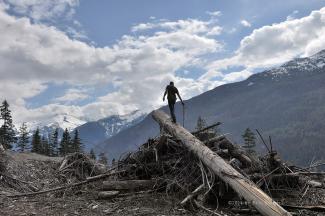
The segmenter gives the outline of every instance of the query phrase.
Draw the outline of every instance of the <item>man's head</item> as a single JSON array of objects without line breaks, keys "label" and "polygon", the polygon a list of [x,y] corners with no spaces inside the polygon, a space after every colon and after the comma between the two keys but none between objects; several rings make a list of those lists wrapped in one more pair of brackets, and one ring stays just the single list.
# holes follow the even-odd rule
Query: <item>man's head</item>
[{"label": "man's head", "polygon": [[174,86],[174,82],[171,81],[170,84],[172,86]]}]

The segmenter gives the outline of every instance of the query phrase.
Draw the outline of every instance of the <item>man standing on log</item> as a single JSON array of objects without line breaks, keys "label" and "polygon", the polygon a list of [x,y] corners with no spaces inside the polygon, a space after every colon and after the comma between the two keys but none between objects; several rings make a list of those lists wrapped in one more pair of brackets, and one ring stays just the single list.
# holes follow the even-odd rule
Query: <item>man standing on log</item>
[{"label": "man standing on log", "polygon": [[174,107],[177,99],[176,97],[176,93],[181,102],[184,107],[184,103],[181,97],[177,88],[175,87],[173,82],[170,82],[169,86],[168,84],[167,86],[163,97],[163,101],[165,101],[165,97],[167,93],[168,104],[170,111],[171,116],[174,123],[176,123],[176,119]]}]

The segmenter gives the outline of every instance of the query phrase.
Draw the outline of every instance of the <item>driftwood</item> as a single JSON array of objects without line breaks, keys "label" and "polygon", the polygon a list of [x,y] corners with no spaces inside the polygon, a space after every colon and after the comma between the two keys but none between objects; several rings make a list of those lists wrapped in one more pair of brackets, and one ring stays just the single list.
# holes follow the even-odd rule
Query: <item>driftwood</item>
[{"label": "driftwood", "polygon": [[206,146],[211,147],[212,147],[217,143],[224,139],[226,137],[223,135],[221,135],[216,137],[203,141],[203,142]]},{"label": "driftwood", "polygon": [[324,186],[322,183],[314,180],[309,180],[311,181],[307,181],[307,185],[308,185],[315,188],[323,188]]},{"label": "driftwood", "polygon": [[159,124],[163,129],[168,131],[172,135],[183,142],[184,145],[191,151],[208,167],[219,177],[225,182],[229,184],[239,195],[243,197],[257,209],[262,215],[273,216],[277,215],[281,216],[286,215],[292,215],[284,209],[267,195],[252,182],[237,171],[226,162],[219,156],[206,146],[189,132],[178,124],[172,123],[169,118],[168,115],[161,111],[157,110],[153,112],[153,117]]},{"label": "driftwood", "polygon": [[222,124],[221,122],[218,122],[216,123],[204,128],[197,131],[192,132],[193,135],[196,135],[200,133],[208,130],[218,126]]},{"label": "driftwood", "polygon": [[222,139],[217,143],[221,149],[228,149],[228,154],[234,158],[238,159],[241,163],[242,163],[243,167],[251,167],[252,165],[252,160],[246,155],[244,151],[243,151],[237,146],[233,144],[225,137]]},{"label": "driftwood", "polygon": [[123,171],[117,171],[115,172],[111,172],[95,176],[87,178],[86,180],[72,184],[67,185],[50,189],[42,191],[35,192],[29,193],[17,194],[9,195],[6,197],[16,197],[31,196],[48,193],[50,192],[54,192],[71,188],[79,186],[95,181],[105,178],[110,176],[119,174],[125,172]]},{"label": "driftwood", "polygon": [[205,207],[198,202],[194,200],[195,204],[200,208],[210,213],[212,215],[223,216],[225,215],[220,214],[215,211],[209,209]]},{"label": "driftwood", "polygon": [[90,158],[86,154],[78,152],[74,153],[72,153],[67,155],[64,157],[58,170],[58,173],[64,174],[66,176],[74,177],[78,179],[79,180],[84,180],[88,177],[98,175],[105,172],[105,167]]},{"label": "driftwood", "polygon": [[0,144],[0,154],[4,153],[5,151],[5,150],[2,144]]},{"label": "driftwood", "polygon": [[104,181],[103,184],[103,190],[113,190],[122,191],[129,190],[134,191],[147,189],[151,189],[155,186],[157,182],[154,180],[126,180],[124,181]]},{"label": "driftwood", "polygon": [[204,184],[201,185],[197,188],[189,195],[183,200],[180,204],[184,206],[185,205],[190,201],[201,192],[204,188]]},{"label": "driftwood", "polygon": [[102,191],[98,193],[98,199],[110,199],[114,198],[118,195],[119,195],[120,192],[118,191]]},{"label": "driftwood", "polygon": [[291,205],[283,204],[282,206],[289,209],[303,209],[315,211],[321,212],[325,212],[325,206],[299,206]]}]

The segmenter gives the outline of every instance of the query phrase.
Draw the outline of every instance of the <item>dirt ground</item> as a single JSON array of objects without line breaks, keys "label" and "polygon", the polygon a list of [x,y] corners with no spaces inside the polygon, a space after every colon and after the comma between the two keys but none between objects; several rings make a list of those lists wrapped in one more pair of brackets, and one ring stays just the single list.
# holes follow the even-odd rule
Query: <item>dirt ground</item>
[{"label": "dirt ground", "polygon": [[[199,211],[190,212],[176,205],[179,201],[160,193],[150,194],[142,194],[120,197],[110,200],[97,200],[97,194],[99,187],[100,189],[101,182],[86,185],[82,187],[74,189],[28,197],[10,198],[6,197],[6,195],[29,192],[24,184],[19,182],[14,182],[14,188],[5,182],[0,180],[0,216],[51,215],[106,215],[178,215],[207,215],[205,212]],[[8,152],[9,158],[7,171],[6,175],[25,182],[39,190],[44,190],[61,185],[62,179],[56,175],[56,171],[62,158],[56,157],[48,157],[32,153],[18,153]]]},{"label": "dirt ground", "polygon": [[155,195],[140,195],[117,198],[109,201],[105,200],[100,200],[87,196],[78,196],[59,198],[40,196],[30,198],[8,199],[3,197],[0,201],[0,215],[7,216],[47,215],[90,215],[88,216],[97,215],[126,215],[161,215],[159,216],[168,215],[207,215],[203,212],[190,212],[176,206],[171,198],[168,200],[162,195],[153,194]]}]

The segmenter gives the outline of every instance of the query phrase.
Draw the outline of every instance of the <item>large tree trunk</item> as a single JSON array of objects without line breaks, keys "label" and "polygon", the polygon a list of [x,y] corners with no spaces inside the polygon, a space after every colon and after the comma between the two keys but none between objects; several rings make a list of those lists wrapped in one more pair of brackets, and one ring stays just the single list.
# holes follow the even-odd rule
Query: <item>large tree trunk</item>
[{"label": "large tree trunk", "polygon": [[182,140],[183,144],[191,151],[198,156],[201,161],[207,166],[214,171],[214,173],[218,176],[225,182],[229,184],[238,194],[246,199],[250,203],[263,215],[271,216],[275,216],[292,215],[285,210],[278,204],[274,201],[260,189],[251,181],[242,175],[215,153],[189,132],[178,124],[173,124],[168,115],[163,112],[159,110],[153,111],[153,117],[160,125],[164,130],[166,130],[178,139]]}]

